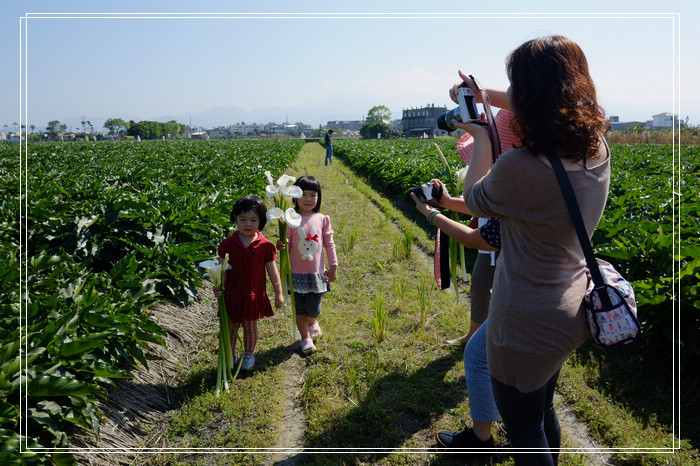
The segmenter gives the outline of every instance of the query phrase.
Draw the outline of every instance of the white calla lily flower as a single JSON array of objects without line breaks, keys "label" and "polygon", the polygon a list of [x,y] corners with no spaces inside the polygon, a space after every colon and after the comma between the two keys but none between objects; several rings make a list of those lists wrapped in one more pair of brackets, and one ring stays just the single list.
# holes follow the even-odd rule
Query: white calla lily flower
[{"label": "white calla lily flower", "polygon": [[266,214],[267,220],[270,222],[275,220],[279,220],[284,221],[284,212],[281,208],[277,207],[273,207],[268,210]]},{"label": "white calla lily flower", "polygon": [[279,192],[279,188],[273,184],[271,184],[266,186],[265,191],[266,191],[266,195],[268,198],[272,198],[276,196]]},{"label": "white calla lily flower", "polygon": [[458,178],[457,186],[460,187],[463,183],[466,177],[468,171],[469,165],[465,165],[457,174]]},{"label": "white calla lily flower", "polygon": [[280,190],[284,190],[289,183],[294,183],[296,180],[296,178],[292,176],[284,174],[278,179],[277,183],[280,189]]},{"label": "white calla lily flower", "polygon": [[[198,263],[200,268],[204,268],[207,272],[203,275],[209,277],[215,287],[220,288],[222,276],[222,264],[220,264],[214,260],[209,260]],[[231,268],[230,264],[226,263],[226,270],[230,270]]]},{"label": "white calla lily flower", "polygon": [[272,178],[271,174],[272,173],[268,170],[263,173],[265,174],[268,184],[270,185],[274,185],[274,182]]},{"label": "white calla lily flower", "polygon": [[290,185],[292,186],[288,186],[282,190],[282,194],[287,198],[294,198],[298,199],[302,197],[303,192],[301,188],[300,187],[295,185]]},{"label": "white calla lily flower", "polygon": [[294,228],[298,228],[301,223],[301,215],[293,208],[288,208],[284,213],[284,219],[288,226]]}]

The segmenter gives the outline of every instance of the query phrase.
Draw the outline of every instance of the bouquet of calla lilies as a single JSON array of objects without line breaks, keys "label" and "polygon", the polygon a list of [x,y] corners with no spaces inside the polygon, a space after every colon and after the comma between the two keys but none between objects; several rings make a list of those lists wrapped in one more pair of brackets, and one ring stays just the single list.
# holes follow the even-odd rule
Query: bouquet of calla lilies
[{"label": "bouquet of calla lilies", "polygon": [[[449,236],[449,246],[450,270],[452,282],[455,292],[457,304],[459,301],[459,294],[457,291],[457,270],[458,256],[461,263],[463,281],[467,282],[467,277],[465,255],[464,246],[455,239]],[[450,193],[458,193],[462,184],[467,176],[468,164],[455,175],[441,150],[437,144],[434,144],[447,171],[447,180],[444,181]],[[459,213],[451,210],[451,219],[455,221],[459,222]]]},{"label": "bouquet of calla lilies", "polygon": [[[226,310],[225,301],[223,294],[223,288],[226,271],[230,269],[229,260],[229,255],[225,254],[223,265],[214,260],[203,261],[198,265],[206,270],[205,276],[208,276],[215,287],[222,292],[218,299],[218,311],[220,328],[219,337],[219,346],[216,391],[218,397],[223,383],[224,390],[229,390],[229,380],[234,381],[240,370],[243,360],[242,356],[239,360],[235,374],[232,373],[233,360],[233,350],[231,344],[231,340],[229,320],[228,314]],[[237,337],[237,340],[241,342],[242,355],[244,351],[243,346],[243,340]]]},{"label": "bouquet of calla lilies", "polygon": [[296,178],[285,174],[280,177],[275,184],[273,180],[270,171],[264,171],[269,185],[265,187],[267,198],[274,202],[274,206],[267,211],[267,220],[270,222],[277,220],[279,227],[279,239],[284,243],[285,247],[280,253],[280,274],[285,295],[291,296],[292,312],[292,335],[294,334],[295,322],[295,307],[293,293],[293,286],[287,239],[287,227],[298,228],[301,223],[301,217],[298,212],[294,209],[292,199],[298,199],[302,197],[302,191],[300,187],[290,184],[295,182]]}]

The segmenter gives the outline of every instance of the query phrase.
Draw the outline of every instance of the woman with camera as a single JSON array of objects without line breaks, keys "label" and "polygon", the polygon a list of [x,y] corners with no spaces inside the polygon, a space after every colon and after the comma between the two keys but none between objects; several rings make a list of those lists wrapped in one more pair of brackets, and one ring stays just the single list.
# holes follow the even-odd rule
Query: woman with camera
[{"label": "woman with camera", "polygon": [[[587,284],[585,260],[556,177],[546,155],[559,157],[566,169],[577,198],[590,237],[601,218],[607,197],[610,173],[610,153],[604,138],[610,127],[596,99],[595,89],[584,53],[576,43],[562,36],[550,36],[525,42],[509,55],[506,67],[511,87],[505,92],[487,91],[495,106],[504,100],[513,115],[512,127],[523,146],[504,153],[493,166],[488,130],[479,124],[452,122],[472,135],[475,140],[471,164],[464,183],[464,201],[469,211],[480,217],[500,216],[502,249],[495,273],[487,334],[487,356],[495,400],[514,448],[516,464],[557,464],[561,437],[559,423],[554,409],[553,396],[561,365],[588,336],[583,299]],[[460,72],[460,76],[470,87],[475,84]]]}]

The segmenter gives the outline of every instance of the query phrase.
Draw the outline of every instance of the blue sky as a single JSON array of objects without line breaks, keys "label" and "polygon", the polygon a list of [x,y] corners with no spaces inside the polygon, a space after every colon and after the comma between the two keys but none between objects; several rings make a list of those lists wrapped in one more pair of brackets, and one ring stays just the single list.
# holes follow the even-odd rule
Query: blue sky
[{"label": "blue sky", "polygon": [[0,33],[5,53],[0,75],[0,128],[20,121],[43,128],[50,119],[71,123],[84,117],[99,126],[108,117],[143,120],[173,117],[184,123],[225,125],[238,122],[297,121],[318,125],[332,119],[361,119],[373,105],[386,105],[398,119],[403,109],[431,103],[452,106],[446,91],[456,81],[458,68],[475,75],[484,86],[508,87],[503,64],[508,53],[525,40],[551,33],[567,35],[579,43],[586,53],[600,100],[608,115],[618,115],[622,121],[643,121],[661,112],[674,112],[700,126],[700,74],[697,54],[699,13],[696,2],[602,1],[551,7],[551,1],[456,3],[427,7],[425,2],[304,2],[303,6],[274,0],[261,5],[232,2],[130,1],[117,2],[59,1],[16,1],[2,6]]}]

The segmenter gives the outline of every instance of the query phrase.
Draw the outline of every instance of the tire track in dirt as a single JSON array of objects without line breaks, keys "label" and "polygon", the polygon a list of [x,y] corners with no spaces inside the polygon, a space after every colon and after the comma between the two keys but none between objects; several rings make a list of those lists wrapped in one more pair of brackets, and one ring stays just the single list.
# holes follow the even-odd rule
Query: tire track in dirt
[{"label": "tire track in dirt", "polygon": [[307,426],[305,409],[300,396],[303,389],[305,373],[305,360],[295,353],[284,362],[284,380],[281,387],[284,395],[281,408],[283,413],[279,421],[278,430],[280,432],[277,443],[273,449],[279,451],[272,456],[271,464],[293,466],[300,464],[300,455],[304,448],[305,431]]}]

